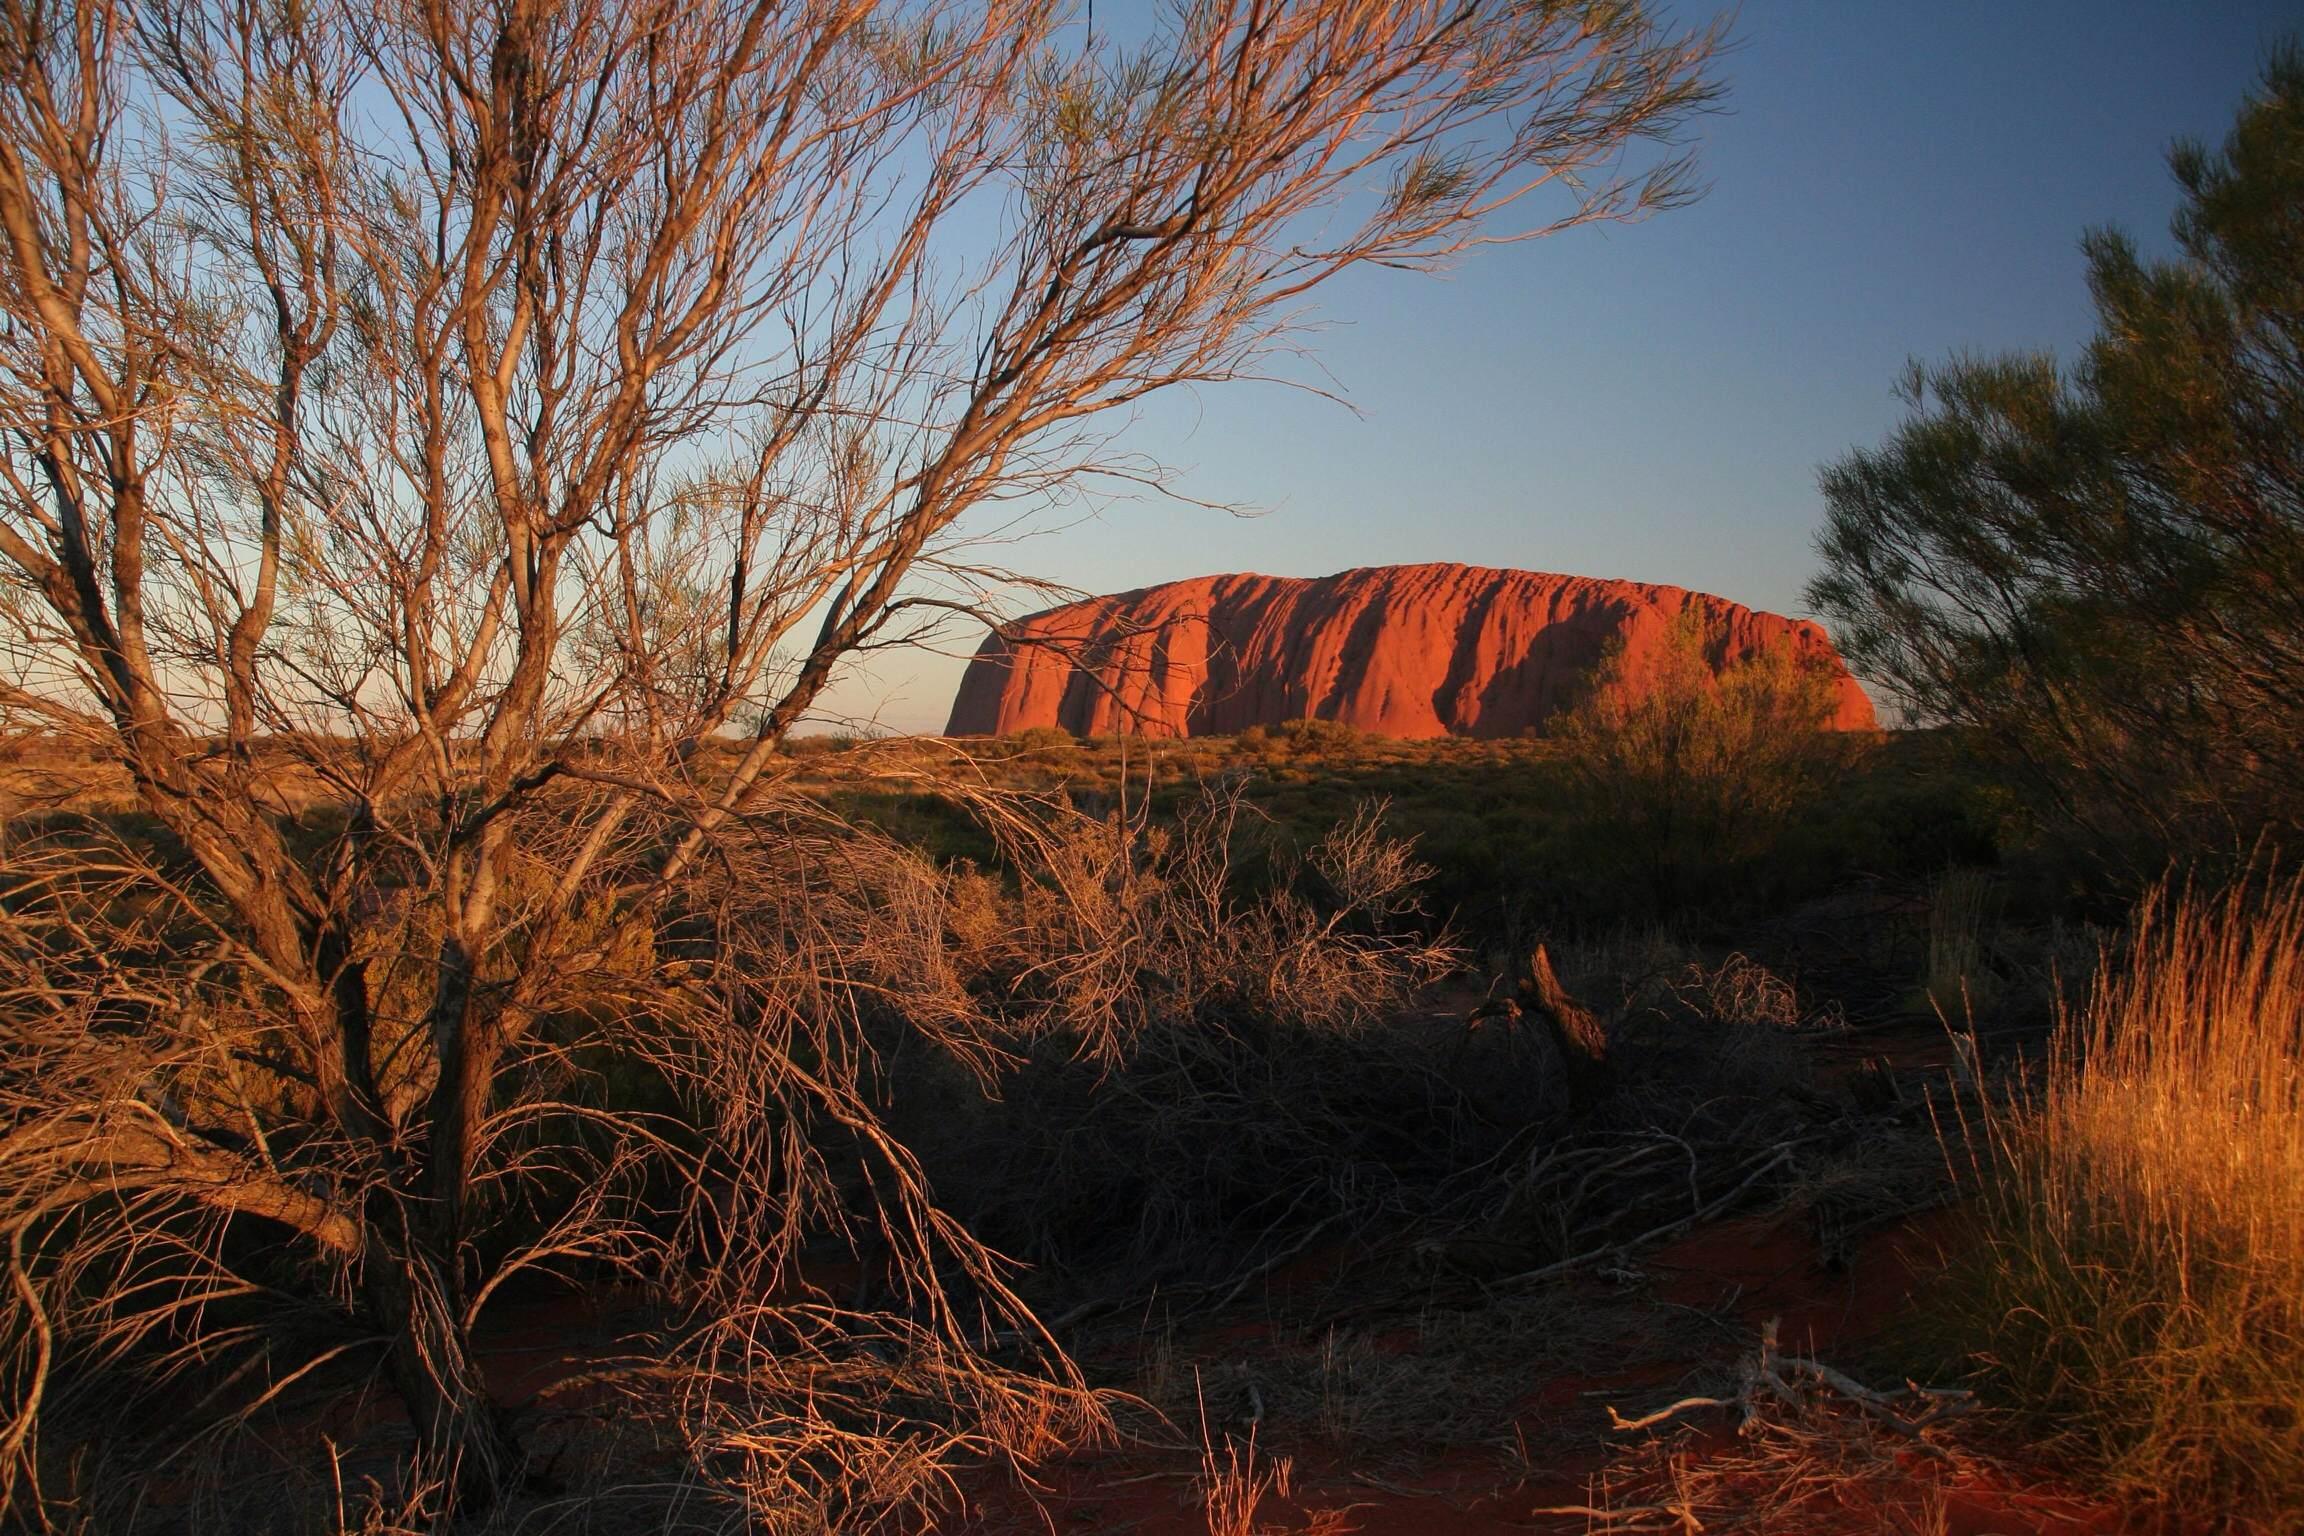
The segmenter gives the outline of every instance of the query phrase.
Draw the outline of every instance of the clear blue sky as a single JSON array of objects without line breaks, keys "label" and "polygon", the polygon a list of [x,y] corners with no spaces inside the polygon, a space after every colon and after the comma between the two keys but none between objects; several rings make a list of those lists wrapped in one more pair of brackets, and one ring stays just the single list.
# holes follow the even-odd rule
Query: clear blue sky
[{"label": "clear blue sky", "polygon": [[[1147,499],[1003,552],[1017,569],[1098,593],[1228,570],[1311,576],[1359,565],[1446,560],[1679,584],[1791,614],[1814,567],[1818,465],[1881,437],[1901,415],[1891,390],[1907,359],[1964,350],[2073,349],[2091,324],[2077,241],[2086,227],[2117,223],[2161,251],[2175,197],[2163,153],[2175,136],[2221,138],[2273,38],[2304,29],[2300,0],[1746,0],[1738,9],[1725,109],[1695,125],[1710,193],[1695,206],[1637,225],[1596,228],[1478,253],[1445,277],[1361,272],[1325,291],[1315,352],[1358,411],[1278,386],[1236,386],[1158,408],[1128,444],[1183,470],[1183,492],[1266,509],[1248,520]],[[885,658],[826,697],[826,711],[900,731],[940,730],[962,661],[907,653]]]}]

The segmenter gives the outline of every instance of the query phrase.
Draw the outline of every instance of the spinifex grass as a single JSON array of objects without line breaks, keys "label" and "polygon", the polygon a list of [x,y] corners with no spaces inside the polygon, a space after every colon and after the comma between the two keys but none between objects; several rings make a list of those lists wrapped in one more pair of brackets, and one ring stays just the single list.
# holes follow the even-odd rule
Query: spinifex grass
[{"label": "spinifex grass", "polygon": [[2196,1509],[2211,1505],[2245,1520],[2304,1510],[2304,883],[2214,897],[2157,896],[2141,909],[2125,956],[2107,956],[2087,1007],[2063,1019],[2041,1094],[1993,1111],[1986,1124],[1994,1159],[1979,1203],[1986,1241],[1970,1324],[2018,1403],[2062,1448],[2097,1466],[2115,1487]]}]

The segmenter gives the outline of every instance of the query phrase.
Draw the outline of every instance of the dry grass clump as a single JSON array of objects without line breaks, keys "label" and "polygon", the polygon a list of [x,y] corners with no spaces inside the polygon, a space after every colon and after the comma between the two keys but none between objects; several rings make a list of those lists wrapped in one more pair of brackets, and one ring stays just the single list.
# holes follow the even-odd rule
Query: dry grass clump
[{"label": "dry grass clump", "polygon": [[721,1373],[744,1371],[756,1378],[747,1393],[692,1386],[679,1423],[691,1438],[690,1455],[716,1485],[749,1493],[746,1528],[768,1536],[808,1536],[916,1529],[923,1512],[944,1508],[957,1493],[956,1468],[1020,1454],[1036,1460],[1082,1438],[1081,1415],[1041,1389],[1034,1377],[997,1368],[917,1325],[825,1308],[816,1319],[816,1337],[801,1337],[789,1319],[773,1339],[747,1329],[716,1326],[710,1358]]},{"label": "dry grass clump", "polygon": [[978,1234],[1033,1266],[1036,1292],[1054,1315],[1158,1287],[1168,1300],[1225,1301],[1250,1269],[1294,1246],[1397,1207],[1407,1187],[1435,1182],[1508,1134],[1465,1113],[1467,1094],[1447,1073],[1440,1026],[1399,1017],[1412,993],[1460,963],[1415,907],[1422,868],[1366,807],[1295,862],[1281,860],[1251,878],[1243,866],[1259,831],[1235,784],[1211,788],[1162,822],[1134,812],[1097,816],[988,793],[973,807],[1004,848],[998,875],[952,870],[936,888],[958,990],[999,1058],[972,1088],[926,1054],[889,1079],[897,1122],[924,1152],[940,1193]]},{"label": "dry grass clump", "polygon": [[983,957],[999,974],[1000,1007],[1014,1020],[1067,1038],[1077,1050],[1110,1062],[1130,1051],[1146,1031],[1181,1021],[1228,1016],[1350,1032],[1380,1020],[1416,987],[1445,975],[1462,961],[1452,944],[1425,935],[1417,891],[1430,872],[1414,859],[1410,844],[1385,834],[1381,804],[1363,803],[1296,862],[1284,860],[1256,890],[1246,888],[1238,862],[1253,814],[1237,780],[1204,788],[1168,822],[1154,822],[1144,806],[1099,819],[1044,804],[977,801],[1020,884],[1006,930],[1007,952]]},{"label": "dry grass clump", "polygon": [[2218,897],[2159,893],[2140,909],[2125,956],[2106,954],[2090,1004],[2063,1019],[2041,1095],[1990,1110],[1978,1212],[1984,1255],[1966,1316],[2011,1396],[2058,1448],[2092,1462],[2111,1485],[2133,1496],[2276,1522],[2304,1507],[2304,1105],[2304,884],[2239,886]]},{"label": "dry grass clump", "polygon": [[1265,1529],[1256,1519],[1267,1497],[1288,1498],[1292,1492],[1293,1462],[1287,1457],[1260,1461],[1254,1424],[1244,1439],[1211,1430],[1203,1401],[1200,1413],[1200,1470],[1195,1484],[1201,1497],[1208,1536],[1256,1536]]}]

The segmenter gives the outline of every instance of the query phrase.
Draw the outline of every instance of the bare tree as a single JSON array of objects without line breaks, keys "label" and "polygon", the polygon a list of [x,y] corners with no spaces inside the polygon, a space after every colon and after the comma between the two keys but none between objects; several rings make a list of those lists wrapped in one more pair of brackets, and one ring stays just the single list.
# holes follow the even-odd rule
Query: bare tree
[{"label": "bare tree", "polygon": [[[23,1498],[43,1395],[76,1350],[205,1363],[252,1279],[227,1236],[261,1222],[302,1267],[266,1271],[375,1338],[441,1510],[499,1487],[516,1449],[472,1355],[471,1328],[508,1276],[528,1267],[677,1269],[661,1208],[666,1168],[707,1215],[716,1153],[599,1089],[596,1046],[641,1057],[780,1171],[750,1174],[772,1267],[824,1208],[816,1127],[849,1139],[923,1278],[941,1244],[1013,1315],[990,1259],[945,1225],[864,1106],[840,947],[761,931],[744,880],[806,881],[833,844],[798,833],[775,786],[778,743],[850,658],[973,605],[994,574],[972,552],[986,530],[1108,484],[1157,479],[1119,440],[1131,406],[1157,390],[1255,375],[1290,340],[1315,289],[1351,266],[1427,267],[1477,244],[1649,212],[1690,194],[1686,161],[1662,142],[1705,100],[1714,32],[1681,33],[1616,0],[1190,0],[1126,44],[1082,28],[1056,0],[489,0],[0,1],[0,555],[8,575],[6,708],[125,766],[155,837],[74,824],[10,850],[0,1220],[11,1238],[9,1490]],[[927,1338],[967,1359],[968,1327],[930,1305]],[[715,1274],[759,1278],[720,1220]]]}]

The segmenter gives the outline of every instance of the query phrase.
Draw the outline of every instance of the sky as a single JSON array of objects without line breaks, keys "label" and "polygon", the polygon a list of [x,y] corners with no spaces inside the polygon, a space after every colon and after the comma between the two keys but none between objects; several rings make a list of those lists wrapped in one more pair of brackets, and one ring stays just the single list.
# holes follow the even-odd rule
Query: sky
[{"label": "sky", "polygon": [[[1452,561],[1681,585],[1775,612],[1801,614],[1822,510],[1817,468],[1883,437],[1904,415],[1892,389],[1909,359],[2029,348],[2071,354],[2092,329],[2079,238],[2091,226],[2119,225],[2160,254],[2176,199],[2164,152],[2178,136],[2221,140],[2274,38],[2304,29],[2302,0],[1743,0],[1719,73],[1728,99],[1691,128],[1709,190],[1698,204],[1634,225],[1597,226],[1473,254],[1444,276],[1358,271],[1324,289],[1312,351],[1347,405],[1279,385],[1235,385],[1161,403],[1134,425],[1123,445],[1177,469],[1183,494],[1258,509],[1248,518],[1159,499],[1129,500],[1000,552],[1005,564],[1086,592],[1113,592],[1222,571],[1314,576],[1362,565]],[[947,655],[896,652],[834,688],[818,711],[831,722],[904,732],[941,730],[974,633]]]}]

